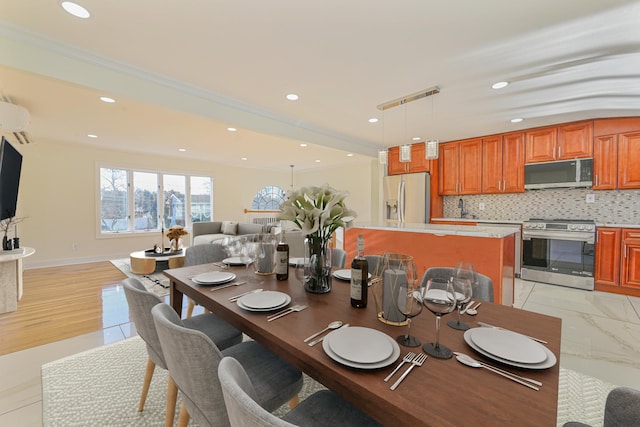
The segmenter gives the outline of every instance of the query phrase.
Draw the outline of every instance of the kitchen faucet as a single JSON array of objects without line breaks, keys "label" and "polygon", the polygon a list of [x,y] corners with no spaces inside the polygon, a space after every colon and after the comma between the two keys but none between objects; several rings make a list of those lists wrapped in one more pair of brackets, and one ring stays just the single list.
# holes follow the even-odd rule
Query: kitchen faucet
[{"label": "kitchen faucet", "polygon": [[465,209],[465,205],[463,200],[461,197],[458,202],[458,208],[460,208],[461,209],[460,218],[466,218],[468,214],[468,213]]}]

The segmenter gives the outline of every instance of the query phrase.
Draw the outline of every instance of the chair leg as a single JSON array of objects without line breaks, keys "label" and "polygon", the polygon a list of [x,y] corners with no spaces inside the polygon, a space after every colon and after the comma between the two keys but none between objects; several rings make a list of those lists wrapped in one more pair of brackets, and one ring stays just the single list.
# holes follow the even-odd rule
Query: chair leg
[{"label": "chair leg", "polygon": [[294,409],[299,403],[300,402],[299,397],[298,395],[297,395],[290,399],[288,403],[289,407],[290,410]]},{"label": "chair leg", "polygon": [[185,405],[184,406],[184,402],[181,406],[181,408],[178,421],[178,427],[185,427],[188,425],[190,417]]},{"label": "chair leg", "polygon": [[191,318],[192,316],[195,305],[195,303],[192,299],[188,298],[188,305],[186,314],[186,318]]},{"label": "chair leg", "polygon": [[146,400],[150,386],[156,364],[148,357],[147,367],[146,368],[143,387],[140,399],[138,410],[139,412],[143,411]]},{"label": "chair leg", "polygon": [[175,414],[175,410],[178,390],[177,386],[170,375],[168,375],[168,387],[166,404],[165,427],[172,427],[173,425]]}]

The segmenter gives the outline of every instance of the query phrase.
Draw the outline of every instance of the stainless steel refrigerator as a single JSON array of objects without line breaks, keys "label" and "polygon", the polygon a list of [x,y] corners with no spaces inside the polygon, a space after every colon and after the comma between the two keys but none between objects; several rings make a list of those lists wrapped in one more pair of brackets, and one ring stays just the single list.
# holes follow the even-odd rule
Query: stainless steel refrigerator
[{"label": "stainless steel refrigerator", "polygon": [[410,174],[388,176],[384,177],[383,217],[385,221],[393,221],[403,223],[428,223],[430,220],[430,199],[429,195],[430,183],[430,175],[427,173],[416,173]]}]

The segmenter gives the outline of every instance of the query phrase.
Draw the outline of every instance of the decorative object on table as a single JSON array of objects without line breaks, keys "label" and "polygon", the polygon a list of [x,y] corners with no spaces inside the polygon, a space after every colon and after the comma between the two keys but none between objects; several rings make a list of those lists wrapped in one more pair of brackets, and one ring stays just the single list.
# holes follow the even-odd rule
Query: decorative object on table
[{"label": "decorative object on table", "polygon": [[347,208],[344,202],[349,193],[338,191],[326,184],[320,187],[313,186],[289,191],[286,200],[280,206],[281,212],[277,219],[291,221],[307,236],[305,243],[304,287],[308,292],[317,293],[325,293],[330,291],[332,283],[331,270],[331,251],[330,247],[331,237],[335,230],[340,227],[349,228],[353,219],[357,216],[355,212]]},{"label": "decorative object on table", "polygon": [[168,229],[167,234],[166,234],[170,241],[169,247],[171,251],[176,252],[182,250],[184,246],[182,236],[188,235],[188,233],[183,227],[179,226],[175,226]]},{"label": "decorative object on table", "polygon": [[457,300],[451,279],[428,278],[423,298],[423,303],[427,309],[436,315],[436,339],[434,343],[428,343],[423,346],[423,350],[428,354],[436,358],[447,359],[452,357],[453,353],[449,348],[441,344],[439,340],[440,330],[440,319],[443,314],[449,313],[456,308]]},{"label": "decorative object on table", "polygon": [[281,230],[280,236],[280,240],[276,248],[276,264],[275,269],[276,275],[276,279],[280,281],[284,280],[288,280],[289,264],[289,246],[285,239],[284,229]]},{"label": "decorative object on table", "polygon": [[[374,291],[374,297],[380,300],[380,304],[377,308],[378,318],[381,322],[397,326],[409,325],[408,317],[403,314],[398,308],[397,304],[397,299],[395,294],[400,287],[406,288],[409,283],[413,285],[417,280],[417,271],[414,259],[411,255],[392,253],[384,253],[382,259],[382,266],[380,269],[382,275],[381,286],[381,292]],[[375,297],[376,293],[380,295]]]},{"label": "decorative object on table", "polygon": [[357,253],[351,265],[350,290],[350,302],[352,307],[357,308],[366,308],[368,300],[368,262],[364,255],[364,239],[362,235],[359,235],[357,241]]},{"label": "decorative object on table", "polygon": [[[2,244],[2,249],[5,250],[20,249],[19,240],[17,232],[17,225],[25,219],[24,217],[17,218],[13,216],[0,221],[0,228],[4,234]],[[12,239],[8,237],[8,233],[12,226],[14,230],[14,238]]]},{"label": "decorative object on table", "polygon": [[461,311],[471,299],[473,294],[473,288],[477,283],[477,276],[475,267],[472,263],[459,262],[455,267],[453,275],[451,279],[457,299],[457,319],[449,321],[447,324],[451,328],[464,331],[470,329],[469,325],[461,321]]}]

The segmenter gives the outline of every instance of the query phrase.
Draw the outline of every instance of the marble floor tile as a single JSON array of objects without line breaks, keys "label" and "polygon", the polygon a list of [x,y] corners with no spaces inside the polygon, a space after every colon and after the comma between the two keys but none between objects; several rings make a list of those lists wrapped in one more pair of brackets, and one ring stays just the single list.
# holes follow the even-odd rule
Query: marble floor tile
[{"label": "marble floor tile", "polygon": [[531,292],[535,286],[534,282],[527,281],[516,278],[514,284],[514,307],[518,308],[522,308],[526,302],[529,297]]}]

